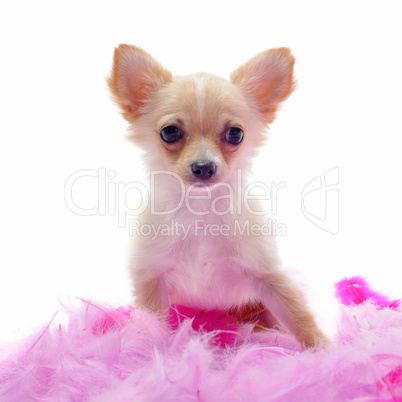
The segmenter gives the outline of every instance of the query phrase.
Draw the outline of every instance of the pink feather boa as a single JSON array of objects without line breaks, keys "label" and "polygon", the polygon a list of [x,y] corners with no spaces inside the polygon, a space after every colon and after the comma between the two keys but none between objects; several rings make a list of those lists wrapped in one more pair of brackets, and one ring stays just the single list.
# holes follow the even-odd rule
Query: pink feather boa
[{"label": "pink feather boa", "polygon": [[336,294],[348,307],[342,307],[342,319],[337,337],[328,348],[301,352],[297,342],[289,336],[275,330],[253,333],[253,324],[233,326],[234,317],[224,317],[223,311],[207,312],[178,306],[172,310],[168,325],[160,322],[152,315],[131,307],[110,308],[83,301],[80,309],[70,312],[67,326],[54,327],[53,320],[39,333],[20,343],[15,351],[7,358],[3,358],[0,368],[0,401],[7,401],[164,401],[168,400],[181,401],[228,401],[237,400],[258,401],[402,401],[402,317],[399,301],[392,301],[371,290],[364,278],[356,277],[338,282]]}]

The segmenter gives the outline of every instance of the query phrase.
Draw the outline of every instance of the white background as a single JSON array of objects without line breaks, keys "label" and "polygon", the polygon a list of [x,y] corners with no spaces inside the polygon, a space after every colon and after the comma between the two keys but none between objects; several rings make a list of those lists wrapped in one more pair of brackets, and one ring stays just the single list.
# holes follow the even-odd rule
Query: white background
[{"label": "white background", "polygon": [[[344,1],[328,2],[246,1],[198,1],[39,2],[3,2],[0,10],[1,72],[0,162],[1,166],[0,229],[0,282],[1,340],[15,338],[48,322],[58,307],[58,297],[65,302],[77,296],[115,305],[131,302],[130,287],[126,266],[127,229],[117,227],[117,216],[77,216],[64,203],[64,185],[69,176],[78,170],[103,168],[117,172],[115,182],[128,182],[142,178],[137,151],[124,138],[127,125],[110,100],[105,81],[111,65],[113,50],[120,42],[140,45],[175,74],[205,71],[228,77],[230,72],[254,55],[268,48],[282,46],[290,47],[297,58],[296,73],[299,85],[271,127],[271,139],[256,164],[255,175],[266,182],[287,182],[279,194],[277,220],[286,225],[287,235],[278,240],[285,267],[302,272],[297,279],[303,283],[323,325],[330,331],[337,309],[332,284],[345,276],[366,275],[374,287],[395,298],[402,297],[401,227],[402,223],[401,158],[402,27],[398,2]],[[311,223],[301,212],[302,189],[312,180],[333,168],[339,168],[339,234],[331,234]],[[96,206],[97,189],[95,180],[87,179],[75,188],[76,201],[89,208]],[[310,199],[310,211],[321,209],[326,195],[322,199]],[[331,207],[327,214],[332,219],[338,212]]]}]

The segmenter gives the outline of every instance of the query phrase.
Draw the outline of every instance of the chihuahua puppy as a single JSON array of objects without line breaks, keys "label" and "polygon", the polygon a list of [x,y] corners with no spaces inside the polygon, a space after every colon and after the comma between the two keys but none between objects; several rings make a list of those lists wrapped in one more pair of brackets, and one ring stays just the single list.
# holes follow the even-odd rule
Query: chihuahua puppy
[{"label": "chihuahua puppy", "polygon": [[265,327],[279,326],[296,337],[304,348],[328,343],[326,338],[317,325],[301,292],[282,271],[273,236],[260,235],[256,229],[265,223],[257,200],[245,197],[248,184],[245,178],[253,156],[264,140],[267,125],[273,122],[278,107],[291,93],[295,86],[293,75],[294,58],[288,48],[272,49],[257,55],[232,73],[229,80],[207,73],[175,77],[141,48],[121,44],[115,51],[112,71],[108,81],[111,92],[124,117],[130,124],[130,138],[145,151],[145,159],[151,174],[150,202],[146,211],[139,216],[138,225],[147,228],[136,239],[132,256],[131,267],[137,305],[162,314],[175,304],[206,310],[228,310],[242,321],[258,318]]}]

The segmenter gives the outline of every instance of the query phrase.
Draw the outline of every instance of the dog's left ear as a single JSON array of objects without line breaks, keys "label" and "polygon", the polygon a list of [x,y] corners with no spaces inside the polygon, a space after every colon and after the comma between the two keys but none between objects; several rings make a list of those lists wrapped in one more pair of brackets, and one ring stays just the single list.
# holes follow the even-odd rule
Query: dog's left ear
[{"label": "dog's left ear", "polygon": [[261,53],[256,56],[240,67],[231,74],[231,82],[241,87],[246,96],[254,103],[261,115],[265,123],[271,123],[275,118],[275,114],[281,102],[287,99],[295,87],[295,81],[293,75],[293,67],[296,60],[288,48],[276,48]]}]

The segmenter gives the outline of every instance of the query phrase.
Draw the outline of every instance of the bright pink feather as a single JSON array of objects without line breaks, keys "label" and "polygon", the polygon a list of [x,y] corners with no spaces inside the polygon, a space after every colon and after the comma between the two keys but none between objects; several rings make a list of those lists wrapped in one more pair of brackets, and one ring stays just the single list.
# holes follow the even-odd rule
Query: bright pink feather
[{"label": "bright pink feather", "polygon": [[335,284],[336,292],[335,290],[335,295],[344,305],[348,306],[352,304],[357,305],[369,300],[375,303],[381,309],[386,307],[391,308],[397,308],[402,300],[392,300],[378,292],[371,289],[370,286],[365,278],[360,276],[355,276],[350,278],[345,278]]},{"label": "bright pink feather", "polygon": [[234,324],[230,325],[229,324],[237,321],[237,317],[233,315],[226,315],[229,313],[224,310],[204,310],[186,307],[179,305],[172,305],[169,311],[168,324],[173,329],[177,329],[182,322],[187,319],[192,319],[192,328],[197,331],[214,332],[213,339],[215,343],[223,347],[227,345],[233,346],[238,336],[237,330],[239,326]]}]

